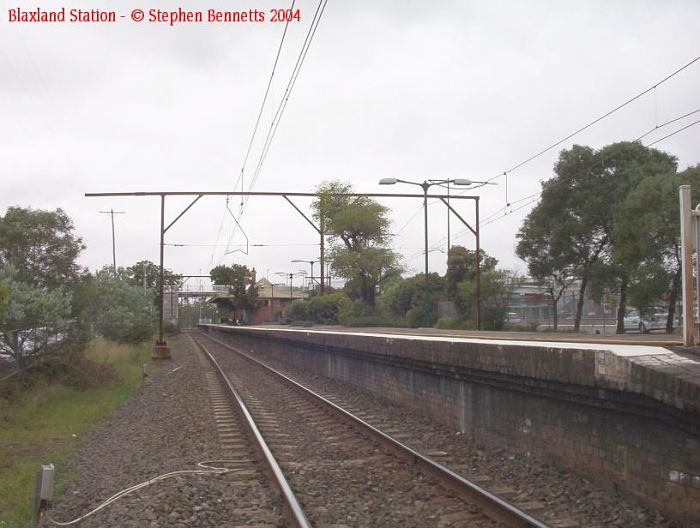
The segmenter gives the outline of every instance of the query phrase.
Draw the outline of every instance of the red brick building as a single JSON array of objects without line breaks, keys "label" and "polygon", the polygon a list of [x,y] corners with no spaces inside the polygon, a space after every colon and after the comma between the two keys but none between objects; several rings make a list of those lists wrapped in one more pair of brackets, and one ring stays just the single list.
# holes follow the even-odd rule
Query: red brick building
[{"label": "red brick building", "polygon": [[[298,288],[292,288],[291,293],[289,285],[275,284],[271,283],[268,279],[262,278],[254,284],[257,292],[257,306],[254,310],[236,311],[231,313],[229,319],[232,321],[237,321],[241,319],[245,324],[256,325],[279,320],[284,307],[295,300],[305,300],[308,296],[308,292]],[[220,305],[224,305],[229,296],[224,293],[213,298],[210,302]]]}]

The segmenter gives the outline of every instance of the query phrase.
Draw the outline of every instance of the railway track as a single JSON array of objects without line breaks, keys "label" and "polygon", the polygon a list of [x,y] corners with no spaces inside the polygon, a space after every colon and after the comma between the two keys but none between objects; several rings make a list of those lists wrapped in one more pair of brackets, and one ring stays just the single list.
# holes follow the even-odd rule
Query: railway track
[{"label": "railway track", "polygon": [[[208,357],[223,386],[236,404],[237,411],[248,432],[247,437],[254,440],[259,457],[264,460],[267,474],[283,498],[282,514],[289,525],[326,527],[367,526],[417,526],[462,527],[501,526],[524,527],[573,526],[565,523],[547,524],[502,497],[483,488],[478,482],[470,480],[398,441],[403,432],[394,429],[382,430],[228,344],[202,334],[192,334],[192,339]],[[223,412],[224,392],[215,389],[218,407]],[[243,446],[243,438],[236,436],[236,445]]]}]

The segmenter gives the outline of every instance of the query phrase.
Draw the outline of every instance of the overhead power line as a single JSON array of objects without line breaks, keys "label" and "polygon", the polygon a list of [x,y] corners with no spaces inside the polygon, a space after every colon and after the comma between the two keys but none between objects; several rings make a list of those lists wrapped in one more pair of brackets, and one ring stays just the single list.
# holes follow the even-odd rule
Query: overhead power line
[{"label": "overhead power line", "polygon": [[[255,124],[244,159],[242,165],[238,179],[234,186],[234,190],[237,188],[239,183],[241,184],[241,190],[243,190],[243,182],[246,164],[250,155],[260,122],[270,91],[278,63],[287,33],[290,21],[289,18],[285,24],[283,33],[279,44],[270,75],[260,107],[258,115]],[[295,0],[292,0],[290,10],[293,10],[295,5]]]},{"label": "overhead power line", "polygon": [[[510,203],[486,217],[482,223],[482,227],[524,208],[536,202],[539,197],[542,193],[542,189],[538,192]],[[650,147],[692,127],[700,123],[699,119],[681,128],[654,141],[645,145],[646,147]],[[694,114],[700,112],[700,108],[668,121],[656,127],[650,131],[639,137],[641,138],[656,130]],[[512,210],[510,206],[526,200],[530,200],[525,204]]]},{"label": "overhead power line", "polygon": [[658,143],[679,133],[691,127],[700,123],[700,119],[699,119],[663,137],[652,142],[647,144],[646,146],[649,147]]},{"label": "overhead power line", "polygon": [[[277,131],[288,102],[318,27],[325,10],[328,0],[320,0],[317,7],[303,43],[281,100],[274,115],[267,133],[255,171],[248,187],[248,191],[252,191],[260,175],[265,160]],[[241,202],[241,206],[237,218],[237,223],[233,228],[230,236],[229,241],[234,237],[240,226],[238,225],[241,219],[248,201],[249,197],[245,197]],[[239,179],[242,180],[242,173]]]},{"label": "overhead power line", "polygon": [[[524,160],[514,165],[509,169],[498,174],[486,180],[486,182],[490,182],[500,177],[505,176],[514,171],[529,163],[606,118],[655,89],[700,60],[700,56],[693,59],[650,87],[639,93],[561,139],[541,150]],[[700,111],[699,109],[657,126],[638,138],[637,140],[641,139],[655,130],[694,114]],[[522,199],[514,201],[507,200],[504,206],[487,217],[487,222],[492,217],[508,210],[512,205],[529,198],[529,196]],[[646,146],[655,144],[698,123],[694,122],[689,125]],[[417,209],[416,211],[402,227],[399,232],[406,228],[407,226],[421,210]],[[467,191],[462,191],[454,194],[461,194]],[[531,196],[539,196],[539,192]],[[522,207],[518,207],[516,210],[522,209]]]},{"label": "overhead power line", "polygon": [[636,137],[636,141],[641,141],[645,137],[659,129],[660,129],[668,125],[681,120],[694,114],[700,112],[700,108],[695,110],[687,113],[683,115],[670,120],[663,123],[654,127],[648,131],[637,138]]},{"label": "overhead power line", "polygon": [[299,54],[293,70],[284,92],[283,96],[271,123],[254,175],[248,190],[251,191],[256,183],[270,147],[280,123],[293,89],[302,67],[326,7],[328,0],[320,0]]},{"label": "overhead power line", "polygon": [[552,144],[507,170],[485,181],[491,181],[514,171],[534,160],[575,136],[584,131],[628,105],[655,89],[700,60],[699,55],[658,82],[610,110],[604,114]]}]

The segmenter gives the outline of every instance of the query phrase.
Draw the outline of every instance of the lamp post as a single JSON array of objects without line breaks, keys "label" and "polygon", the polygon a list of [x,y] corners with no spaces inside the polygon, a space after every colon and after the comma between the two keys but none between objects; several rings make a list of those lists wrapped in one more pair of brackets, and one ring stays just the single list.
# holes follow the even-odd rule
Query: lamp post
[{"label": "lamp post", "polygon": [[423,326],[427,328],[432,326],[429,302],[429,279],[428,275],[429,271],[428,254],[428,205],[427,200],[429,188],[434,185],[450,184],[461,186],[467,186],[473,183],[471,180],[458,178],[458,179],[435,180],[425,181],[421,183],[403,180],[395,178],[382,178],[379,182],[380,185],[392,185],[398,183],[403,183],[418,186],[422,188],[424,195],[423,208],[424,206],[424,222],[425,268],[424,272],[425,276],[424,288],[423,317]]},{"label": "lamp post", "polygon": [[276,275],[284,276],[289,278],[290,282],[290,302],[293,301],[293,279],[295,275],[299,275],[307,273],[304,271],[299,271],[297,272],[276,272]]},{"label": "lamp post", "polygon": [[313,269],[315,262],[318,262],[315,260],[294,259],[290,261],[293,263],[308,263],[310,266],[310,289],[313,289],[313,282],[314,280]]}]

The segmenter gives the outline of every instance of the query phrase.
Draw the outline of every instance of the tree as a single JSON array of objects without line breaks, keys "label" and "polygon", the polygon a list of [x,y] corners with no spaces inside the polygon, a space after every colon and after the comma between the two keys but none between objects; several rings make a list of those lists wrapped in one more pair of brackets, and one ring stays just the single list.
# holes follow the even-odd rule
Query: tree
[{"label": "tree", "polygon": [[152,291],[130,283],[128,279],[119,276],[115,277],[111,266],[106,266],[95,274],[91,311],[96,330],[106,338],[121,342],[134,343],[143,341],[151,337],[154,330],[155,316],[152,301]]},{"label": "tree", "polygon": [[346,193],[353,193],[352,184],[335,181],[323,183],[317,190],[318,196],[313,203],[314,217],[325,232],[330,236],[331,250],[329,255],[333,268],[338,275],[347,279],[351,286],[356,285],[359,297],[368,305],[374,307],[376,287],[400,272],[397,254],[388,247],[388,231],[390,223],[387,208],[368,197],[349,197]]},{"label": "tree", "polygon": [[597,206],[601,201],[594,183],[594,170],[596,166],[595,152],[591,148],[574,145],[571,150],[561,152],[559,160],[554,168],[556,176],[542,184],[541,200],[526,218],[517,236],[519,243],[516,251],[535,270],[539,269],[541,278],[550,278],[553,283],[560,283],[569,272],[579,280],[579,299],[575,317],[574,330],[578,332],[582,313],[584,296],[592,268],[608,245],[609,237],[602,228],[595,212],[601,208]]},{"label": "tree", "polygon": [[[457,284],[465,280],[475,280],[476,276],[476,251],[468,250],[462,246],[452,246],[448,252],[446,282],[447,296],[448,300],[454,300],[458,290]],[[484,250],[480,248],[480,272],[495,270],[498,260],[486,254]]]},{"label": "tree", "polygon": [[[418,327],[422,325],[424,320],[425,292],[425,273],[415,275],[415,285],[414,294],[412,300],[412,307],[406,314],[408,325],[412,327]],[[431,322],[438,320],[438,302],[445,299],[445,279],[437,273],[433,272],[428,274],[428,301]]]},{"label": "tree", "polygon": [[4,317],[7,312],[9,303],[9,288],[4,284],[0,284],[0,317]]},{"label": "tree", "polygon": [[[615,227],[616,243],[613,254],[615,259],[622,262],[632,270],[629,294],[635,306],[643,312],[665,296],[668,309],[666,332],[672,332],[676,305],[680,292],[681,280],[680,235],[680,216],[678,194],[679,186],[685,184],[692,185],[694,203],[700,202],[700,164],[678,173],[661,172],[647,176],[628,194],[619,206],[618,216],[619,220]],[[653,208],[648,207],[650,203],[656,204]]]},{"label": "tree", "polygon": [[72,292],[81,279],[84,270],[76,263],[77,256],[84,247],[81,239],[75,236],[72,220],[60,209],[50,211],[16,207],[9,207],[0,221],[0,287],[6,294],[4,309],[0,306],[0,348],[2,352],[12,357],[20,368],[26,365],[30,358],[58,350],[61,344],[68,336],[72,314]]},{"label": "tree", "polygon": [[526,219],[517,236],[519,240],[516,250],[516,254],[527,263],[530,276],[543,284],[552,304],[554,330],[558,330],[558,303],[564,292],[576,280],[575,265],[571,263],[576,256],[562,248],[553,249],[554,240],[550,228],[545,219],[539,217],[544,214],[542,210],[534,211]]},{"label": "tree", "polygon": [[[513,272],[505,270],[497,270],[491,269],[481,274],[481,321],[483,329],[499,330],[503,329],[507,309],[513,292],[522,282],[522,278]],[[469,280],[458,283],[458,294],[454,302],[463,319],[474,319],[476,310],[475,295],[476,282]]]},{"label": "tree", "polygon": [[336,292],[325,295],[313,297],[308,303],[308,316],[315,322],[323,324],[337,324],[339,321],[339,317],[342,312],[347,309],[351,302],[347,296],[341,292]]},{"label": "tree", "polygon": [[[634,274],[639,270],[639,258],[625,258],[628,252],[621,248],[636,245],[636,239],[618,235],[626,230],[621,224],[636,225],[636,218],[627,214],[625,208],[620,206],[628,197],[646,178],[661,174],[671,176],[676,173],[677,163],[675,158],[664,152],[646,147],[638,142],[619,142],[604,147],[595,154],[599,169],[594,183],[599,189],[599,196],[606,198],[600,200],[601,204],[595,211],[602,229],[608,237],[610,247],[604,254],[597,271],[603,283],[615,283],[619,294],[617,317],[617,333],[623,333],[627,291]],[[653,196],[648,197],[653,200]]]},{"label": "tree", "polygon": [[[124,273],[129,282],[134,285],[150,288],[157,291],[160,288],[158,283],[159,279],[160,270],[159,266],[148,260],[144,260],[124,269]],[[164,271],[164,284],[174,286],[179,284],[181,280],[181,275],[177,274],[166,268]]]},{"label": "tree", "polygon": [[528,267],[542,280],[551,282],[555,299],[566,282],[573,278],[579,280],[579,298],[576,312],[574,330],[579,330],[586,289],[592,279],[615,284],[620,293],[621,304],[618,308],[618,326],[623,324],[625,293],[633,263],[614,259],[614,245],[624,243],[616,234],[615,225],[624,220],[619,214],[618,206],[632,190],[648,175],[675,171],[675,161],[673,157],[635,142],[622,142],[610,145],[598,151],[577,145],[562,152],[554,168],[555,177],[542,183],[542,198],[525,220],[517,236],[519,240],[517,253],[528,262]]},{"label": "tree", "polygon": [[54,211],[36,210],[29,208],[9,207],[4,216],[0,217],[0,265],[11,264],[14,270],[14,281],[19,281],[40,288],[68,287],[75,282],[82,272],[76,261],[77,256],[85,247],[81,239],[75,235],[72,221],[60,207]]},{"label": "tree", "polygon": [[19,370],[28,364],[29,359],[48,352],[60,343],[61,335],[67,331],[71,317],[71,296],[64,288],[60,287],[50,290],[19,280],[20,273],[13,265],[6,263],[0,269],[0,285],[7,293],[6,308],[0,312],[0,352],[13,358]]},{"label": "tree", "polygon": [[220,265],[210,270],[210,275],[214,284],[228,286],[229,290],[229,298],[222,302],[226,304],[231,310],[250,310],[255,308],[257,304],[257,294],[254,284],[254,272],[251,272],[245,265],[234,264],[231,266]]},{"label": "tree", "polygon": [[417,277],[410,277],[405,279],[399,278],[393,280],[389,282],[385,290],[379,299],[378,303],[381,310],[390,315],[402,318],[406,317],[408,313],[413,307],[413,302],[418,286],[417,281]]}]

